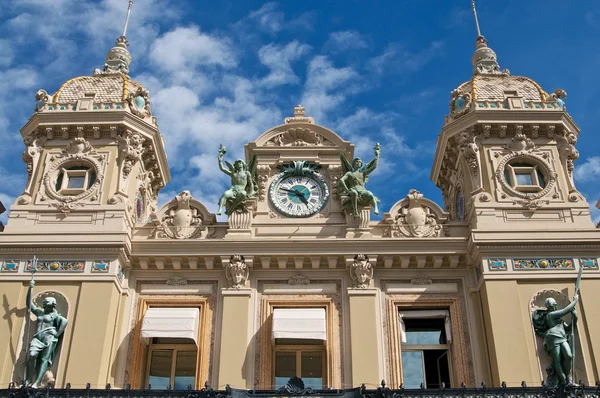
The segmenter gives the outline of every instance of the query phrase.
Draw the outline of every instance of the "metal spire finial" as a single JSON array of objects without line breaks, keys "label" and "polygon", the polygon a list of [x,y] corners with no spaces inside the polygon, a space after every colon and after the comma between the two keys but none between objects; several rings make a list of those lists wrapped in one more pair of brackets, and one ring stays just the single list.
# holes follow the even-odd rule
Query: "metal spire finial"
[{"label": "metal spire finial", "polygon": [[126,33],[133,4],[133,0],[129,0],[125,22],[121,36],[116,40],[115,45],[107,54],[106,61],[102,70],[98,69],[94,70],[94,75],[121,73],[128,74],[129,72],[129,66],[131,62],[131,55],[127,49],[129,44],[126,37]]},{"label": "metal spire finial", "polygon": [[481,33],[479,24],[478,19],[475,2],[476,1],[472,0],[471,3],[472,8],[473,12],[478,36],[481,36]]},{"label": "metal spire finial", "polygon": [[127,12],[124,26],[123,31],[121,36],[126,36],[126,33],[129,21],[130,15],[134,0],[129,0],[129,3]]}]

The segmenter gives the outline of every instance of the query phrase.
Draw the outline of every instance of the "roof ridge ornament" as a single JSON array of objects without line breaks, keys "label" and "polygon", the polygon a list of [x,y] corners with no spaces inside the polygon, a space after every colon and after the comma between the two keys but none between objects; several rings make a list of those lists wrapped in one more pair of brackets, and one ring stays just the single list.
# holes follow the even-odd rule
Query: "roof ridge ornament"
[{"label": "roof ridge ornament", "polygon": [[131,55],[128,50],[129,43],[126,36],[130,15],[133,4],[133,0],[129,0],[129,2],[126,17],[122,33],[120,37],[116,41],[114,47],[109,50],[106,57],[106,61],[102,70],[98,69],[95,69],[93,75],[100,75],[121,73],[125,74],[129,74],[129,66],[131,62]]},{"label": "roof ridge ornament", "polygon": [[476,49],[472,57],[473,71],[474,75],[482,74],[483,75],[509,75],[510,73],[508,69],[500,70],[496,54],[492,49],[488,47],[488,43],[484,36],[482,35],[478,19],[475,2],[476,1],[472,0],[471,2],[477,33],[475,44]]},{"label": "roof ridge ornament", "polygon": [[289,117],[285,118],[285,124],[300,123],[315,124],[315,122],[314,118],[305,116],[305,109],[302,105],[298,104],[294,109],[293,113],[293,117]]}]

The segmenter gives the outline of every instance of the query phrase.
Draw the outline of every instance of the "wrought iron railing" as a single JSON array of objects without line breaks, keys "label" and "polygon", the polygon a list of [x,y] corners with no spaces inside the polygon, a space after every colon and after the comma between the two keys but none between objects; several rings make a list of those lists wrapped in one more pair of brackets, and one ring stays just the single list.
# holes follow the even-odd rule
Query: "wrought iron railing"
[{"label": "wrought iron railing", "polygon": [[383,383],[378,389],[368,389],[364,386],[351,389],[339,389],[315,390],[305,387],[300,379],[292,380],[285,386],[277,390],[249,390],[233,389],[228,386],[223,390],[214,390],[207,383],[202,390],[175,390],[171,389],[157,390],[151,388],[135,390],[130,388],[114,389],[108,384],[105,389],[91,389],[89,383],[85,389],[72,389],[69,384],[64,388],[50,388],[36,389],[28,387],[18,387],[12,384],[6,389],[0,389],[0,398],[292,398],[414,398],[593,398],[600,398],[600,383],[595,386],[587,386],[581,385],[550,387],[546,386],[529,387],[524,383],[519,387],[508,387],[503,383],[501,387],[488,387],[484,384],[476,388],[463,386],[459,388],[421,389],[390,389]]}]

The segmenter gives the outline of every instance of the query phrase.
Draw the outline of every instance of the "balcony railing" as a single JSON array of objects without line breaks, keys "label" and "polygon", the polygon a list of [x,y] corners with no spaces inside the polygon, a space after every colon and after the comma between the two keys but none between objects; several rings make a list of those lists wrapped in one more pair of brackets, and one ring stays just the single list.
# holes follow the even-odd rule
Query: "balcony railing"
[{"label": "balcony railing", "polygon": [[340,389],[314,390],[310,388],[305,388],[303,382],[297,378],[290,380],[287,385],[277,390],[249,390],[233,389],[228,386],[223,390],[215,390],[206,384],[202,390],[171,390],[155,390],[151,388],[136,390],[128,388],[122,389],[112,389],[110,385],[103,389],[92,389],[89,385],[84,389],[72,389],[68,384],[66,388],[49,388],[37,389],[26,387],[17,387],[11,384],[8,389],[0,389],[0,398],[280,398],[410,398],[414,397],[423,398],[600,398],[600,383],[595,386],[565,386],[551,387],[543,386],[529,387],[524,383],[519,387],[506,387],[504,383],[501,387],[488,387],[483,384],[475,389],[470,387],[431,389],[388,389],[382,381],[382,386],[376,389],[368,389],[364,386],[351,389]]}]

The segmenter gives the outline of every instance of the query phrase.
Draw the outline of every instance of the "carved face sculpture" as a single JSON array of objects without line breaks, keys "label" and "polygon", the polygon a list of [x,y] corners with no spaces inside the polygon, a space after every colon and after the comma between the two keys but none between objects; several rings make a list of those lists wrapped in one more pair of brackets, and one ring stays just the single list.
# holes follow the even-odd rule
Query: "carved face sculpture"
[{"label": "carved face sculpture", "polygon": [[247,266],[243,263],[235,263],[237,264],[232,264],[231,270],[230,270],[233,282],[237,284],[243,283],[245,279],[246,271]]},{"label": "carved face sculpture", "polygon": [[355,171],[361,168],[363,164],[362,160],[360,158],[356,158],[352,160],[352,165]]}]

